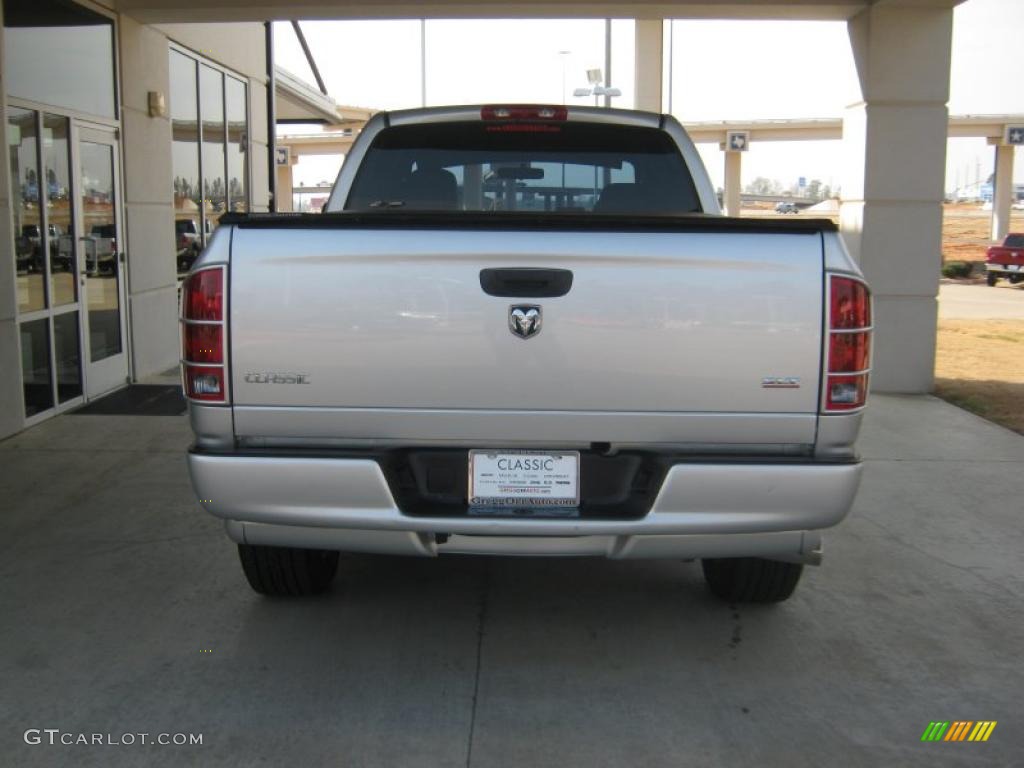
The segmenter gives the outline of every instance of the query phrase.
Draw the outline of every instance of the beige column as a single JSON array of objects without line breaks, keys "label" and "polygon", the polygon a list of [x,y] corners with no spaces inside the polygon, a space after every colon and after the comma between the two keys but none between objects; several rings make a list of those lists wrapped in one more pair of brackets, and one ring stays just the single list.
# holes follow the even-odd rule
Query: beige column
[{"label": "beige column", "polygon": [[1002,242],[1009,231],[1010,218],[1014,193],[1013,175],[1014,167],[1014,146],[999,143],[996,147],[994,188],[993,193],[993,206],[991,224],[991,239],[996,242]]},{"label": "beige column", "polygon": [[947,129],[952,9],[937,2],[927,6],[910,0],[893,0],[868,7],[850,20],[848,27],[863,99],[848,108],[844,121],[845,167],[842,180],[841,230],[852,254],[859,261],[875,295],[875,335],[873,388],[877,391],[921,393],[929,391],[933,385],[938,283],[941,258],[942,206]]},{"label": "beige column", "polygon": [[725,159],[723,201],[726,215],[740,217],[741,199],[741,177],[742,151],[731,151],[727,149],[723,152]]},{"label": "beige column", "polygon": [[662,110],[663,46],[663,19],[635,19],[635,109],[661,113]]},{"label": "beige column", "polygon": [[[170,76],[167,38],[154,28],[122,15],[119,21],[118,36],[120,47],[122,108],[121,114],[124,178],[124,224],[128,265],[128,307],[134,381],[173,368],[181,355],[177,320],[178,306],[175,227],[175,203],[173,190],[172,133],[169,115],[149,114],[148,92],[162,93],[170,101]],[[197,212],[194,219],[198,228],[199,217]]]},{"label": "beige column", "polygon": [[293,210],[293,175],[292,166],[297,158],[290,158],[289,164],[276,166],[277,177],[276,182],[277,211],[282,212],[289,212]]}]

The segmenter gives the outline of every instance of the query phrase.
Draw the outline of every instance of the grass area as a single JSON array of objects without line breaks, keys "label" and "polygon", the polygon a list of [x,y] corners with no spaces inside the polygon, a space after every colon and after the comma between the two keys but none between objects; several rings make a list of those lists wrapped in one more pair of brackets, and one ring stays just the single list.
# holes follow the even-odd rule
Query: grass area
[{"label": "grass area", "polygon": [[[948,203],[943,205],[942,247],[942,262],[961,261],[973,264],[976,274],[982,274],[986,248],[992,244],[990,239],[991,212],[983,210],[980,203]],[[768,202],[758,202],[745,205],[741,214],[745,216],[776,217],[773,204]],[[1024,232],[1024,211],[1012,210],[1009,226],[1010,232]],[[801,216],[830,218],[838,224],[838,214],[820,213],[808,211],[800,214]],[[785,213],[784,218],[793,215]]]},{"label": "grass area", "polygon": [[[943,261],[961,261],[980,264],[984,262],[986,248],[990,245],[990,223],[991,212],[983,211],[979,203],[944,204],[942,243]],[[1024,230],[1024,212],[1012,211],[1010,221],[1010,231],[1019,232]]]},{"label": "grass area", "polygon": [[937,341],[935,394],[950,402],[1024,435],[1024,320],[941,320],[939,324]]}]

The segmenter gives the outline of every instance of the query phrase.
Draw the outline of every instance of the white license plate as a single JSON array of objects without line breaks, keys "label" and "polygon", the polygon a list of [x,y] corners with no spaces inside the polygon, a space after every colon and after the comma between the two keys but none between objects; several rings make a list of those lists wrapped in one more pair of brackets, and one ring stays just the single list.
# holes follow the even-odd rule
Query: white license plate
[{"label": "white license plate", "polygon": [[469,504],[474,507],[506,508],[511,507],[575,507],[579,505],[579,486],[580,462],[579,453],[574,451],[549,452],[535,451],[504,451],[472,450],[469,454]]},{"label": "white license plate", "polygon": [[1007,269],[1011,271],[1019,271],[1020,269],[1020,265],[1015,264],[1011,264],[1006,266]]}]

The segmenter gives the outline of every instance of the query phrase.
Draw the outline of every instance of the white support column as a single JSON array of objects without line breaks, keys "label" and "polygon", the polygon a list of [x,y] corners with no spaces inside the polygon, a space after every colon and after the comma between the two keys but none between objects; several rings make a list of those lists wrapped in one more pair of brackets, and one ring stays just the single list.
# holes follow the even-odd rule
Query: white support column
[{"label": "white support column", "polygon": [[848,28],[862,92],[862,101],[848,108],[844,121],[844,148],[847,162],[842,181],[841,229],[852,254],[859,261],[875,295],[875,338],[872,386],[876,391],[926,393],[933,385],[938,290],[941,256],[942,203],[947,130],[952,8],[916,4],[911,0],[894,0],[866,8],[849,22]]},{"label": "white support column", "polygon": [[659,19],[635,19],[635,109],[661,113],[662,110],[663,46],[663,21]]},{"label": "white support column", "polygon": [[723,200],[726,215],[740,217],[741,199],[741,178],[742,152],[738,151],[731,151],[727,149],[724,153],[725,161],[724,177]]},{"label": "white support column", "polygon": [[1014,196],[1013,172],[1014,168],[1014,153],[1015,147],[1011,145],[997,144],[995,151],[995,176],[993,194],[993,206],[991,224],[991,240],[1001,243],[1009,231],[1011,208]]}]

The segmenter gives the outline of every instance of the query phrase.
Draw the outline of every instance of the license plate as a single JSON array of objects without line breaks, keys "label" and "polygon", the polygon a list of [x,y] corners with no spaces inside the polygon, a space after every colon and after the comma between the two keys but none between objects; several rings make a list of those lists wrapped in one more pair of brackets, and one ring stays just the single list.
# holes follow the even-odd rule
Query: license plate
[{"label": "license plate", "polygon": [[1007,269],[1011,271],[1019,271],[1020,269],[1020,265],[1014,264],[1009,264],[1011,265],[1007,265]]},{"label": "license plate", "polygon": [[506,508],[513,507],[531,508],[538,507],[577,507],[579,503],[579,452],[505,451],[473,450],[469,454],[469,504],[474,507]]}]

